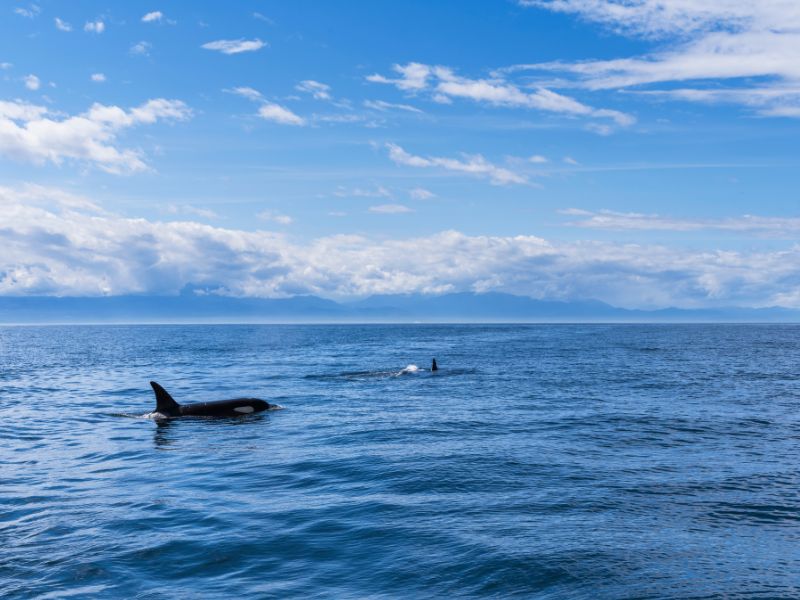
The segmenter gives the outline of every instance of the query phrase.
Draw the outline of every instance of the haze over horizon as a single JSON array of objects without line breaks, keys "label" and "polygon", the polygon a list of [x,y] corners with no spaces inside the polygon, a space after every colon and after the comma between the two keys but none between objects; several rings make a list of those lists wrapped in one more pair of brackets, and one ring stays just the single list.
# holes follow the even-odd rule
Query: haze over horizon
[{"label": "haze over horizon", "polygon": [[573,0],[374,3],[248,2],[60,3],[54,1],[6,3],[0,20],[0,297],[177,295],[188,288],[233,297],[278,298],[307,295],[345,301],[385,294],[505,293],[564,302],[596,300],[627,309],[800,306],[800,219],[796,197],[800,108],[800,4],[791,1]]}]

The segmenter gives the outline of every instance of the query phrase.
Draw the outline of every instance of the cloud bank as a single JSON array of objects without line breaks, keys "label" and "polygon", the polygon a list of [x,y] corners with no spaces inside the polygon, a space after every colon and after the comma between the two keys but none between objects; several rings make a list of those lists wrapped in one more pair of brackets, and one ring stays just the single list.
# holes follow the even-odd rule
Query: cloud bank
[{"label": "cloud bank", "polygon": [[765,252],[697,251],[659,246],[587,241],[556,243],[531,235],[505,236],[472,236],[452,230],[408,239],[384,239],[355,235],[337,235],[300,242],[268,230],[245,231],[222,228],[187,220],[161,222],[110,214],[89,200],[56,189],[30,185],[0,188],[0,208],[4,217],[0,231],[0,295],[38,295],[176,294],[189,283],[234,296],[281,297],[308,293],[333,298],[350,298],[375,294],[503,291],[540,298],[562,300],[595,298],[628,308],[673,306],[692,307],[728,305],[764,306],[778,304],[800,308],[800,245]]}]

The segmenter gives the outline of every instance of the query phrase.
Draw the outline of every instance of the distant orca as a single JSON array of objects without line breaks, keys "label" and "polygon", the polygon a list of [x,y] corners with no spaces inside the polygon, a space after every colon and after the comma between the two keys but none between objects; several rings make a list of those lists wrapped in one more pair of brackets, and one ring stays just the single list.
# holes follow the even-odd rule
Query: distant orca
[{"label": "distant orca", "polygon": [[179,405],[164,388],[152,380],[150,384],[155,392],[157,407],[153,416],[163,418],[186,416],[208,416],[219,417],[238,416],[263,411],[276,407],[263,400],[254,398],[241,398],[183,405]]},{"label": "distant orca", "polygon": [[431,371],[433,372],[438,371],[438,366],[435,358],[433,358],[431,367]]}]

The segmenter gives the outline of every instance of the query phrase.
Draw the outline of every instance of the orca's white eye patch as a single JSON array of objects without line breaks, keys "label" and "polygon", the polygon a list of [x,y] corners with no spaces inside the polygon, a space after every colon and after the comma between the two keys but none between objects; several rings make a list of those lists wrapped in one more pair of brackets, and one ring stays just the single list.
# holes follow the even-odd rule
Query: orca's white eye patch
[{"label": "orca's white eye patch", "polygon": [[253,407],[248,405],[249,406],[242,406],[234,408],[234,411],[239,413],[246,414],[254,412],[254,408]]}]

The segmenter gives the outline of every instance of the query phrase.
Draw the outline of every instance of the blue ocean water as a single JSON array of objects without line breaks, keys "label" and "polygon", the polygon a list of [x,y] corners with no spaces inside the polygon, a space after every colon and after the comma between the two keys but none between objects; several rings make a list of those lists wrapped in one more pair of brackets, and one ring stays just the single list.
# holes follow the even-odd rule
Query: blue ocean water
[{"label": "blue ocean water", "polygon": [[[800,598],[800,325],[446,325],[366,326],[97,326],[0,328],[0,595],[4,598],[363,598],[438,597],[627,598]],[[181,419],[160,423],[140,417],[155,408],[148,381],[158,380],[180,402],[254,395],[286,408],[234,419]],[[442,370],[425,371],[434,355]]]}]

